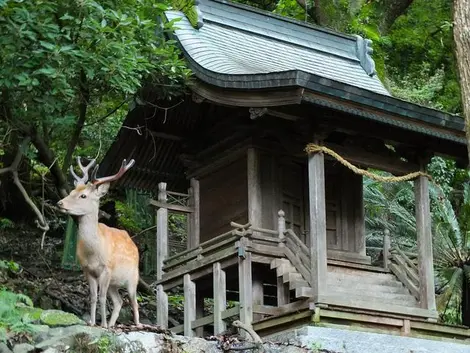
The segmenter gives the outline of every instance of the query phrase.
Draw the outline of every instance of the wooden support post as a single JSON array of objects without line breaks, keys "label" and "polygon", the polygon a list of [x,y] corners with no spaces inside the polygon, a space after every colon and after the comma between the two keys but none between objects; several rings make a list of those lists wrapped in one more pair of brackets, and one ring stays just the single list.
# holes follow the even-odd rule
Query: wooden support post
[{"label": "wooden support post", "polygon": [[195,284],[191,279],[190,274],[186,274],[183,278],[184,296],[184,335],[190,337],[194,337],[196,333],[192,328],[192,324],[196,319],[196,288]]},{"label": "wooden support post", "polygon": [[219,334],[226,330],[226,325],[222,317],[222,312],[226,310],[227,301],[226,300],[226,276],[225,272],[221,268],[221,264],[218,262],[213,264],[213,286],[214,308],[213,310],[214,314],[214,335]]},{"label": "wooden support post", "polygon": [[[289,288],[283,281],[283,277],[277,277],[277,305],[280,306],[289,303],[290,299]],[[279,239],[284,239],[285,235],[286,227],[285,212],[282,210],[278,210],[278,229]],[[278,244],[281,248],[286,245],[282,242]]]},{"label": "wooden support post", "polygon": [[419,176],[415,181],[416,222],[418,251],[419,288],[420,294],[420,303],[422,308],[430,310],[436,310],[435,294],[434,287],[433,254],[432,247],[431,221],[429,193],[429,180],[424,176]]},{"label": "wooden support post", "polygon": [[[201,291],[196,291],[196,320],[204,317],[204,297],[205,296],[201,295]],[[194,328],[195,335],[198,337],[203,337],[204,335],[204,326],[201,326],[195,329]]]},{"label": "wooden support post", "polygon": [[[283,210],[279,210],[278,213],[278,229],[279,239],[283,240],[285,236],[286,226],[285,213]],[[280,243],[280,245],[285,245],[282,243]]]},{"label": "wooden support post", "polygon": [[[168,255],[168,210],[165,208],[159,208],[157,211],[157,226],[156,249],[156,259],[157,257],[156,270],[157,280],[161,279],[163,275],[163,269],[164,261]],[[162,182],[158,184],[158,201],[166,203],[167,199],[166,187],[166,183]]]},{"label": "wooden support post", "polygon": [[194,210],[194,212],[188,215],[189,220],[189,224],[187,243],[187,248],[190,249],[196,248],[200,242],[200,195],[199,182],[196,178],[191,178],[190,183],[191,186],[189,190],[190,198],[190,205]]},{"label": "wooden support post", "polygon": [[249,148],[247,151],[247,165],[248,199],[248,222],[253,226],[258,227],[262,226],[261,222],[262,216],[262,202],[260,182],[260,167],[259,154],[257,150],[253,148]]},{"label": "wooden support post", "polygon": [[310,210],[310,241],[311,275],[312,273],[311,281],[313,292],[313,299],[316,300],[321,296],[326,294],[327,270],[327,254],[326,231],[325,184],[324,159],[323,153],[309,154],[308,161],[309,202]]},{"label": "wooden support post", "polygon": [[[254,269],[252,275],[253,285],[252,283],[253,291],[252,297],[253,299],[253,305],[263,305],[264,303],[264,295],[263,280],[263,276],[260,275],[261,271],[258,270],[260,269]],[[253,319],[254,321],[258,321],[263,319],[263,315],[261,314],[253,314]]]},{"label": "wooden support post", "polygon": [[390,238],[390,231],[387,229],[386,228],[384,232],[383,243],[383,265],[384,269],[388,270],[389,268],[390,258],[389,260],[391,243]]},{"label": "wooden support post", "polygon": [[168,297],[166,293],[165,293],[162,285],[158,285],[156,289],[156,317],[157,325],[161,326],[163,328],[168,328]]},{"label": "wooden support post", "polygon": [[245,253],[245,258],[239,256],[238,265],[239,293],[240,317],[240,321],[245,324],[251,325],[253,320],[253,303],[252,272],[252,264],[251,255],[250,251]]}]

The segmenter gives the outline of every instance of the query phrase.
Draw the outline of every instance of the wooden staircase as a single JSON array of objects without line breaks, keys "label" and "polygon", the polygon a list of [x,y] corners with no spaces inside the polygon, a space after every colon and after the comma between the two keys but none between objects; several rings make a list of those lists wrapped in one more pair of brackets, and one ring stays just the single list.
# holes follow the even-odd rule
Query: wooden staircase
[{"label": "wooden staircase", "polygon": [[406,287],[397,278],[395,274],[370,270],[358,269],[328,265],[328,272],[327,286],[328,294],[328,300],[334,301],[338,300],[345,301],[355,306],[361,304],[392,306],[415,307],[419,307],[419,303]]},{"label": "wooden staircase", "polygon": [[288,259],[281,258],[279,259],[274,259],[271,263],[270,268],[276,270],[276,274],[278,278],[282,278],[283,283],[292,291],[292,289],[295,293],[295,298],[299,299],[303,299],[311,297],[312,293],[312,289],[309,284],[297,270]]},{"label": "wooden staircase", "polygon": [[[368,271],[346,267],[328,265],[328,271],[327,288],[328,292],[327,297],[329,302],[333,303],[335,302],[344,304],[346,303],[352,306],[368,306],[366,304],[373,306],[388,306],[408,308],[412,307],[419,308],[419,303],[406,287],[398,280],[394,274],[390,273],[375,271]],[[282,278],[283,283],[288,286],[289,290],[294,291],[296,299],[304,299],[312,296],[312,289],[307,281],[297,270],[287,258],[272,260],[270,268],[276,270],[276,274],[278,278]]]}]

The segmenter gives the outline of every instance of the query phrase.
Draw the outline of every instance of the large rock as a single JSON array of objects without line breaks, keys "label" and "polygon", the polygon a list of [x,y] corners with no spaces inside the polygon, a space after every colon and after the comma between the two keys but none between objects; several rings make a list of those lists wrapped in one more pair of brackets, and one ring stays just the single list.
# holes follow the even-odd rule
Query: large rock
[{"label": "large rock", "polygon": [[78,334],[87,334],[93,338],[97,338],[101,336],[105,332],[101,328],[79,325],[73,325],[75,326],[63,327],[51,328],[48,334],[48,338],[36,344],[36,348],[44,350],[48,348],[69,347],[73,342],[74,337]]},{"label": "large rock", "polygon": [[8,347],[5,343],[1,342],[0,343],[0,353],[13,353]]},{"label": "large rock", "polygon": [[20,344],[18,344],[14,346],[13,351],[13,353],[26,353],[33,352],[35,351],[35,347],[30,344],[24,343]]},{"label": "large rock", "polygon": [[44,310],[40,315],[40,322],[51,327],[71,326],[74,325],[85,325],[85,322],[72,313],[69,313],[58,310]]}]

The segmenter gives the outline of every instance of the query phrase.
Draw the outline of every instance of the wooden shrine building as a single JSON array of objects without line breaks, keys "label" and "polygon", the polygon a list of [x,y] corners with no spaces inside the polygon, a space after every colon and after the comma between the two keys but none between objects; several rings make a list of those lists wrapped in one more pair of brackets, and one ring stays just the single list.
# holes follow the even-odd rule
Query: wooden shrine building
[{"label": "wooden shrine building", "polygon": [[[148,105],[136,104],[130,111],[116,140],[104,158],[102,174],[110,173],[118,168],[123,158],[134,158],[137,164],[118,182],[118,186],[154,191],[158,197],[151,201],[157,212],[157,322],[185,335],[203,335],[203,330],[217,333],[224,330],[228,321],[235,318],[252,325],[261,335],[311,321],[312,315],[318,319],[383,326],[391,330],[434,330],[437,315],[434,290],[432,241],[428,181],[425,175],[415,178],[417,245],[416,259],[393,246],[394,234],[385,234],[383,266],[373,266],[366,252],[363,195],[363,178],[326,153],[305,153],[305,146],[310,143],[329,148],[357,167],[378,169],[400,175],[424,170],[432,155],[451,157],[461,165],[468,163],[463,120],[459,117],[393,98],[376,75],[370,42],[357,36],[344,35],[248,7],[219,0],[200,0],[197,6],[199,15],[198,25],[193,27],[183,13],[167,10],[166,20],[178,19],[174,35],[194,75],[191,93],[178,102],[165,105],[148,89],[144,94]],[[188,249],[170,257],[168,246],[168,211],[189,214]],[[168,321],[168,293],[179,285],[184,289],[184,323],[175,324]],[[204,298],[213,298],[212,313],[203,312]],[[228,309],[227,301],[238,303]]]}]

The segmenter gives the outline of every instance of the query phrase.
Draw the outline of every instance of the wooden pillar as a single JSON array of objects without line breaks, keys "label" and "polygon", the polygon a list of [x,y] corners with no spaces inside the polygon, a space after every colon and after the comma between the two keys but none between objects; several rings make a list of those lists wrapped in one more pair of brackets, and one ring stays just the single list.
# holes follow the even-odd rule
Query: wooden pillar
[{"label": "wooden pillar", "polygon": [[[156,255],[157,261],[156,268],[157,280],[161,279],[163,275],[163,267],[164,261],[168,255],[168,210],[165,208],[158,208],[157,213],[156,219],[157,225],[156,248]],[[166,203],[167,202],[166,183],[162,182],[158,184],[158,201]]]},{"label": "wooden pillar", "polygon": [[194,210],[194,212],[188,215],[189,220],[188,225],[188,229],[187,248],[192,249],[198,247],[200,242],[200,194],[199,181],[193,177],[190,181],[190,187],[189,191],[190,199],[190,205]]},{"label": "wooden pillar", "polygon": [[415,181],[416,222],[417,235],[418,253],[419,286],[421,307],[430,310],[436,310],[435,294],[434,287],[433,254],[432,247],[431,221],[429,193],[429,182],[426,176],[419,176]]},{"label": "wooden pillar", "polygon": [[[263,277],[260,273],[259,269],[255,267],[252,274],[253,285],[253,296],[252,294],[253,301],[253,305],[263,305],[264,303],[264,296]],[[261,314],[253,314],[253,320],[256,321],[263,319],[263,315]]]},{"label": "wooden pillar", "polygon": [[245,253],[245,258],[239,256],[238,265],[239,293],[240,317],[240,321],[248,325],[251,325],[253,320],[253,300],[252,293],[253,295],[252,280],[252,264],[251,255],[250,251]]},{"label": "wooden pillar", "polygon": [[261,227],[262,211],[262,200],[260,182],[260,167],[259,154],[257,150],[253,148],[249,148],[247,151],[247,173],[248,195],[248,221],[254,226]]},{"label": "wooden pillar", "polygon": [[219,334],[226,330],[226,324],[222,318],[222,314],[226,309],[227,302],[226,299],[226,276],[225,271],[222,270],[219,262],[213,264],[213,281],[214,313],[214,335]]},{"label": "wooden pillar", "polygon": [[389,260],[391,244],[390,237],[390,231],[387,229],[386,228],[384,232],[383,243],[383,265],[384,269],[388,270],[389,269],[390,259]]},{"label": "wooden pillar", "polygon": [[190,279],[190,274],[186,274],[183,278],[184,300],[184,335],[190,337],[194,337],[196,334],[195,330],[192,329],[192,324],[196,319],[196,286],[194,282]]},{"label": "wooden pillar", "polygon": [[166,293],[164,292],[163,287],[162,285],[157,285],[156,292],[156,323],[163,328],[168,328],[168,297]]},{"label": "wooden pillar", "polygon": [[326,231],[325,184],[324,157],[323,153],[309,154],[308,161],[309,202],[310,210],[310,239],[311,275],[312,273],[311,281],[313,292],[313,296],[314,300],[318,300],[322,296],[326,294],[327,268],[327,254]]},{"label": "wooden pillar", "polygon": [[[277,305],[280,306],[289,303],[290,296],[289,291],[289,287],[284,282],[282,276],[277,278]],[[278,210],[278,228],[279,240],[283,240],[285,236],[284,232],[286,231],[285,212],[282,210]],[[284,247],[286,245],[282,242],[278,244],[280,247]]]},{"label": "wooden pillar", "polygon": [[[204,296],[200,294],[202,293],[201,292],[196,290],[196,320],[204,317]],[[194,330],[196,336],[199,337],[203,337],[204,333],[204,326],[202,326],[195,329]]]},{"label": "wooden pillar", "polygon": [[359,254],[366,257],[366,245],[365,222],[365,212],[364,208],[363,187],[363,175],[352,174],[352,185],[353,201],[354,205],[353,209],[354,219],[354,233],[355,243],[354,250]]}]

